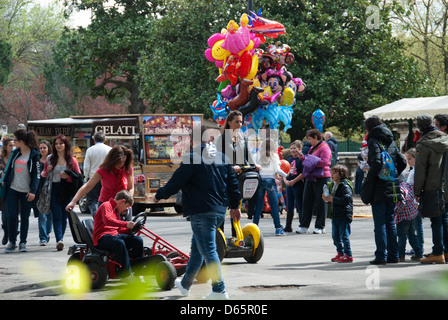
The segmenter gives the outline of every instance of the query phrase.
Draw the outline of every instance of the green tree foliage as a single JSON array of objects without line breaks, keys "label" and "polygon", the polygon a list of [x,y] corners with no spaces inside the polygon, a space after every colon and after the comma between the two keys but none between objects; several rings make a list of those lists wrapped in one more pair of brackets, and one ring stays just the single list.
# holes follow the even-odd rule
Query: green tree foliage
[{"label": "green tree foliage", "polygon": [[[353,0],[341,2],[325,0],[311,1],[292,1],[260,0],[255,2],[254,9],[262,8],[264,17],[281,22],[286,27],[286,34],[270,42],[280,41],[290,45],[297,60],[287,67],[295,77],[301,77],[308,86],[304,94],[298,94],[293,117],[293,128],[288,131],[294,138],[301,138],[306,130],[312,128],[311,115],[319,107],[326,115],[326,127],[337,126],[345,136],[361,128],[364,112],[398,99],[432,94],[425,77],[419,73],[417,61],[404,55],[404,45],[392,36],[389,15],[389,8],[380,6],[379,1],[363,1]],[[152,24],[152,37],[142,58],[140,71],[144,77],[142,93],[152,104],[170,112],[180,111],[208,113],[208,105],[215,99],[217,84],[214,80],[217,75],[217,68],[205,59],[203,53],[207,46],[206,42],[209,36],[221,30],[232,19],[238,21],[241,14],[247,10],[244,2],[232,7],[228,1],[178,1],[172,2],[165,16]],[[367,24],[369,17],[366,13],[367,6],[378,4],[379,14],[377,28],[369,29]]]},{"label": "green tree foliage", "polygon": [[140,58],[140,53],[143,49],[149,36],[151,21],[158,15],[163,13],[163,6],[158,5],[158,1],[130,0],[117,0],[115,1],[83,1],[78,5],[76,0],[71,3],[77,5],[80,10],[91,10],[93,17],[91,24],[86,28],[80,28],[76,30],[67,30],[61,38],[54,51],[55,55],[64,62],[66,74],[76,82],[84,83],[90,87],[92,97],[104,96],[112,100],[118,97],[126,97],[130,102],[129,113],[143,113],[146,108],[140,95],[140,84],[141,80],[137,70],[137,64]]},{"label": "green tree foliage", "polygon": [[[404,45],[392,36],[389,16],[390,8],[381,6],[379,1],[352,0],[340,1],[320,0],[316,1],[282,1],[280,6],[277,1],[263,1],[266,5],[262,8],[275,20],[281,21],[285,25],[287,33],[281,41],[290,45],[297,60],[288,69],[295,75],[300,76],[308,86],[305,94],[297,96],[297,103],[294,107],[293,126],[289,133],[295,137],[302,138],[306,130],[312,128],[311,115],[319,107],[326,115],[325,127],[337,126],[345,136],[362,128],[363,112],[402,98],[429,95],[433,93],[428,86],[429,82],[420,72],[416,61],[404,54]],[[374,4],[379,11],[373,11],[369,14],[378,13],[379,21],[372,21],[377,23],[376,27],[368,28],[367,25],[372,17],[366,13],[367,8]]]},{"label": "green tree foliage", "polygon": [[142,94],[148,101],[152,111],[162,110],[168,113],[187,113],[191,112],[202,113],[211,116],[209,106],[215,99],[218,85],[215,79],[219,75],[216,66],[205,59],[204,52],[207,47],[207,40],[211,35],[220,31],[227,26],[229,20],[239,21],[241,14],[247,10],[244,1],[233,1],[176,0],[167,2],[166,14],[151,23],[151,35],[143,52],[139,70],[143,80],[142,87]]},{"label": "green tree foliage", "polygon": [[50,55],[50,49],[60,36],[65,22],[62,12],[62,8],[56,3],[50,3],[45,6],[41,5],[30,0],[2,0],[0,6],[0,18],[2,22],[0,25],[0,39],[1,39],[11,44],[12,58],[15,64],[27,65],[32,72],[38,73],[46,60]]},{"label": "green tree foliage", "polygon": [[0,85],[1,85],[7,81],[9,73],[10,73],[12,66],[12,58],[11,45],[8,43],[0,39]]},{"label": "green tree foliage", "polygon": [[[151,111],[166,112],[196,112],[211,115],[208,107],[216,97],[218,69],[204,57],[208,37],[226,27],[229,20],[239,21],[241,14],[247,11],[247,1],[181,0],[166,1],[116,0],[113,5],[107,1],[82,1],[81,9],[91,9],[93,13],[93,23],[87,28],[65,33],[55,51],[64,61],[68,75],[89,85],[96,94],[110,97],[125,96],[131,101],[130,113],[144,110],[143,99],[148,102]],[[389,18],[390,8],[377,0],[353,0],[341,1],[319,0],[258,0],[253,3],[255,11],[262,7],[264,17],[281,22],[286,27],[286,34],[271,42],[279,41],[290,45],[297,60],[287,67],[295,77],[301,77],[307,85],[306,93],[298,94],[293,117],[293,128],[288,131],[293,139],[302,138],[305,131],[312,127],[311,115],[319,107],[326,115],[327,121],[324,127],[337,126],[344,135],[360,130],[363,122],[363,112],[402,98],[429,95],[433,94],[426,78],[420,74],[417,62],[404,54],[405,46],[392,35]],[[373,29],[367,27],[370,16],[365,11],[371,5],[376,6],[379,20]]]}]

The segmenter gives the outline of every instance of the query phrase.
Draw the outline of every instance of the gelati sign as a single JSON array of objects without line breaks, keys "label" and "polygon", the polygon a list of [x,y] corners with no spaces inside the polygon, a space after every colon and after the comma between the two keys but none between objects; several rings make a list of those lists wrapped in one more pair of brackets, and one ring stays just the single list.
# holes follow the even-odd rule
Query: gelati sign
[{"label": "gelati sign", "polygon": [[103,131],[106,136],[120,136],[124,137],[135,136],[139,133],[138,127],[139,123],[137,117],[133,118],[116,118],[118,119],[111,118],[98,120],[93,122],[93,134],[99,131]]}]

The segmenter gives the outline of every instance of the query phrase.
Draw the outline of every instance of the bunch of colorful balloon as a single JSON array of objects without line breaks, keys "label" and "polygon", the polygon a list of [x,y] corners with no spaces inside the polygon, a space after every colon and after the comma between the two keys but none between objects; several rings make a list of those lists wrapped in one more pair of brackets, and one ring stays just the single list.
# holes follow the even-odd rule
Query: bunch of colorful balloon
[{"label": "bunch of colorful balloon", "polygon": [[305,90],[305,85],[300,78],[295,78],[285,67],[294,61],[294,57],[288,45],[278,43],[268,46],[267,52],[258,47],[266,42],[266,37],[275,38],[286,31],[282,24],[261,17],[261,11],[257,14],[252,12],[250,17],[243,13],[239,25],[233,20],[228,23],[227,28],[218,33],[212,35],[208,40],[209,47],[205,52],[205,56],[210,62],[214,62],[220,71],[216,81],[220,83],[217,91],[217,98],[210,107],[215,121],[222,124],[230,110],[240,110],[244,116],[243,131],[253,127],[256,131],[267,124],[272,129],[277,129],[281,121],[284,125],[284,131],[290,128],[296,92],[301,92]]}]

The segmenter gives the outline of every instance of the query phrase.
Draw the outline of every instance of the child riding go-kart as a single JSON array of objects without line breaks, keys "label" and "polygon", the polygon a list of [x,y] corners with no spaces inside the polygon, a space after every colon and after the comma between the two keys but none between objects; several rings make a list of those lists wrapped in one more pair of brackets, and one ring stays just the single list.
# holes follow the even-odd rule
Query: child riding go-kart
[{"label": "child riding go-kart", "polygon": [[[92,241],[93,223],[93,218],[88,218],[81,221],[75,212],[71,210],[68,215],[69,223],[72,235],[76,245],[71,246],[68,251],[70,257],[67,263],[67,267],[72,264],[81,262],[88,267],[91,284],[91,289],[98,289],[104,286],[108,279],[117,279],[117,271],[121,266],[114,260],[114,256],[108,251],[99,249],[94,246]],[[137,259],[131,259],[131,265],[136,274],[141,276],[154,275],[158,286],[163,290],[170,290],[174,285],[174,281],[177,276],[176,270],[172,263],[163,254],[152,254],[148,255],[145,251],[145,256]],[[146,221],[146,214],[140,214],[133,219],[135,225],[130,231],[131,235],[136,235],[144,225]]]}]

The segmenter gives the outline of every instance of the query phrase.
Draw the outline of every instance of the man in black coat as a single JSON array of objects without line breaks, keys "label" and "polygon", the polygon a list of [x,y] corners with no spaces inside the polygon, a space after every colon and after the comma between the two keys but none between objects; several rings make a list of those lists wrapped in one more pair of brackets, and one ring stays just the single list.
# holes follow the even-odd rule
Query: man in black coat
[{"label": "man in black coat", "polygon": [[393,160],[396,171],[392,177],[397,178],[406,167],[407,163],[405,157],[401,154],[394,141],[392,132],[387,127],[377,116],[373,116],[365,120],[365,128],[367,133],[368,155],[368,160],[369,170],[361,192],[361,196],[364,203],[371,203],[375,229],[375,240],[376,246],[375,259],[369,262],[375,264],[398,263],[398,249],[396,229],[393,216],[396,201],[401,200],[401,196],[398,179],[387,181],[380,179],[379,174],[383,164],[381,152],[385,149],[389,154]]}]

